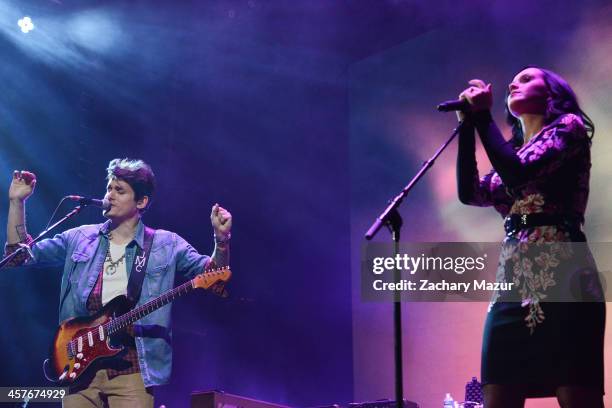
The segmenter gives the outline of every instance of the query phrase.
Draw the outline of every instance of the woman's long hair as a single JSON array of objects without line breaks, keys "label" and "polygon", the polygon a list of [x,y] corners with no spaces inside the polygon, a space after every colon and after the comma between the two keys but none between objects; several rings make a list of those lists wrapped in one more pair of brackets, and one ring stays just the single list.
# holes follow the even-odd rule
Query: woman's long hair
[{"label": "woman's long hair", "polygon": [[[572,113],[580,117],[584,124],[589,140],[593,138],[595,127],[591,119],[579,106],[576,95],[566,80],[559,75],[549,70],[534,66],[525,66],[521,71],[527,68],[535,68],[541,71],[544,75],[544,79],[551,97],[548,100],[545,114],[544,123],[549,124],[563,114]],[[506,120],[512,129],[512,143],[516,146],[522,146],[524,142],[524,137],[520,120],[512,115],[508,108],[508,104],[509,90],[506,90],[505,103]]]}]

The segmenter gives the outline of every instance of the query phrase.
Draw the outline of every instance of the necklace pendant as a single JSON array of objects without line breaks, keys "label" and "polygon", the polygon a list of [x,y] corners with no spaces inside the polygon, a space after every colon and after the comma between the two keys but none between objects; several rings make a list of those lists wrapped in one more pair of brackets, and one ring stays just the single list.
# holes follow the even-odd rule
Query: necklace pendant
[{"label": "necklace pendant", "polygon": [[105,273],[108,277],[109,276],[113,275],[116,271],[117,269],[116,265],[113,264],[106,266]]}]

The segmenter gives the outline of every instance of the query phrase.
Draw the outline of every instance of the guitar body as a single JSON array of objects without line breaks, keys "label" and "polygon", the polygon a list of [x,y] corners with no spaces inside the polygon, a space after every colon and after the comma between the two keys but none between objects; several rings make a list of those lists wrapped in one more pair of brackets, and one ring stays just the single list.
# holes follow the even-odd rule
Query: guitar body
[{"label": "guitar body", "polygon": [[97,313],[91,316],[79,317],[67,320],[60,325],[55,335],[51,348],[50,358],[45,361],[44,369],[46,377],[50,380],[65,385],[77,382],[81,376],[91,365],[116,356],[125,349],[121,346],[112,346],[112,336],[107,336],[102,327],[113,319],[126,311],[127,300],[125,296],[119,296],[108,303]]}]

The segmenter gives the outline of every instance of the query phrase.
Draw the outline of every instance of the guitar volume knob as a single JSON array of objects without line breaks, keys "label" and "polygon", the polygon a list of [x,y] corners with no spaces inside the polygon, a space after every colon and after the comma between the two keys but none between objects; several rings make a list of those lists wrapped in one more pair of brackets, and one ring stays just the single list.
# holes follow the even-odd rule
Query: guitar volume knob
[{"label": "guitar volume knob", "polygon": [[81,363],[75,363],[74,365],[74,369],[79,369],[81,365],[79,364]]},{"label": "guitar volume knob", "polygon": [[79,353],[76,355],[77,359],[82,359],[83,357],[83,353]]}]

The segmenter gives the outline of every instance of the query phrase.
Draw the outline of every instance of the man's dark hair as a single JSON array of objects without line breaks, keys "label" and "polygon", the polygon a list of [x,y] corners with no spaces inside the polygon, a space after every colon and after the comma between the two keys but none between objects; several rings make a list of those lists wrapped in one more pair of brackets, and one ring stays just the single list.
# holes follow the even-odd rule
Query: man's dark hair
[{"label": "man's dark hair", "polygon": [[107,180],[117,179],[126,182],[134,190],[135,196],[135,202],[140,200],[147,195],[149,200],[146,208],[142,209],[141,214],[150,207],[156,184],[155,176],[150,166],[142,160],[134,159],[124,158],[122,159],[114,159],[110,161],[107,170]]}]

